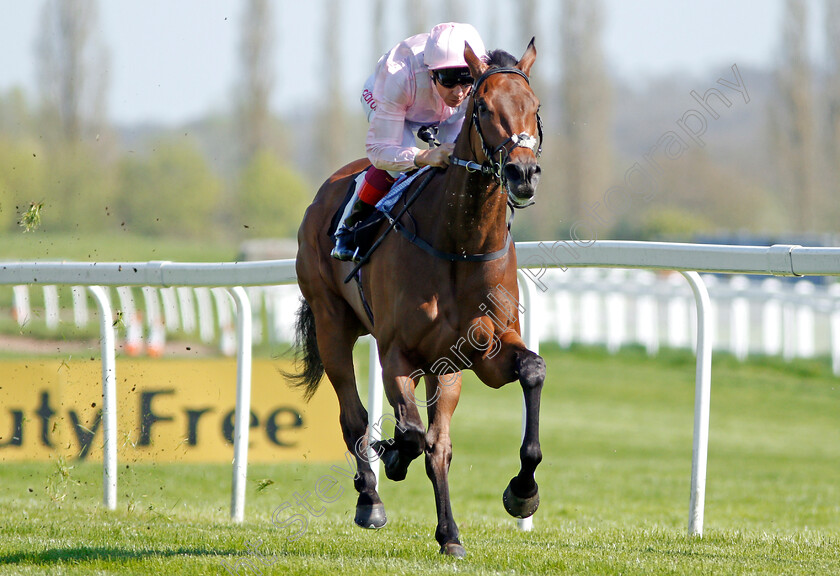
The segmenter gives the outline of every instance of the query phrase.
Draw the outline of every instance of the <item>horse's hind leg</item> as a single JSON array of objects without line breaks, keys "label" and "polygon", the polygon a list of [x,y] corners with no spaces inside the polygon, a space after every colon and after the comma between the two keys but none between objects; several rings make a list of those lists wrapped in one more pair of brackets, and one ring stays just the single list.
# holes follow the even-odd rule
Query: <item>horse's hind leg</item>
[{"label": "horse's hind leg", "polygon": [[451,417],[459,400],[461,385],[461,373],[439,376],[426,375],[427,399],[434,399],[428,404],[429,429],[426,437],[425,458],[427,475],[433,483],[438,521],[435,537],[441,547],[440,553],[460,557],[465,556],[466,552],[459,539],[459,531],[452,514],[448,482],[448,472],[452,456],[452,446],[449,431]]},{"label": "horse's hind leg", "polygon": [[340,303],[331,307],[330,314],[316,314],[316,330],[318,346],[325,371],[337,395],[340,408],[340,423],[344,440],[349,452],[356,458],[357,470],[354,480],[354,487],[359,493],[354,520],[356,524],[365,528],[381,528],[387,521],[384,506],[376,490],[376,481],[367,453],[367,434],[368,415],[358,395],[353,365],[352,350],[358,336],[357,321],[349,308]]}]

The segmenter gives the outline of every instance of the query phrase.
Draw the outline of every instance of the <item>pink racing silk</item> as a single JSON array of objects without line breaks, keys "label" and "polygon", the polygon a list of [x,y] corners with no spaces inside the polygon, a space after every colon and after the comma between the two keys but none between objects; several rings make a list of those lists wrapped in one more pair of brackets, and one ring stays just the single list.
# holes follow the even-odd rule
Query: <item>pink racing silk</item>
[{"label": "pink racing silk", "polygon": [[467,104],[466,100],[457,108],[448,107],[438,93],[423,59],[423,52],[429,33],[414,35],[399,43],[380,58],[374,73],[367,81],[361,97],[361,102],[370,122],[366,143],[366,154],[375,167],[393,172],[403,172],[415,168],[414,159],[420,149],[416,146],[415,135],[420,127],[432,124],[439,126],[438,138],[440,142],[454,142],[462,125]]}]

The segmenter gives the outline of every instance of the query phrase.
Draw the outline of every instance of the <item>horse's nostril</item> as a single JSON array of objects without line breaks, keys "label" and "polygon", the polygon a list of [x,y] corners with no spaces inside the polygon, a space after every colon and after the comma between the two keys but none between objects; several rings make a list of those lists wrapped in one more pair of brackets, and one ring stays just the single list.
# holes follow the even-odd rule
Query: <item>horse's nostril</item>
[{"label": "horse's nostril", "polygon": [[507,180],[516,182],[523,179],[524,175],[522,167],[516,164],[507,164],[504,169],[504,173]]}]

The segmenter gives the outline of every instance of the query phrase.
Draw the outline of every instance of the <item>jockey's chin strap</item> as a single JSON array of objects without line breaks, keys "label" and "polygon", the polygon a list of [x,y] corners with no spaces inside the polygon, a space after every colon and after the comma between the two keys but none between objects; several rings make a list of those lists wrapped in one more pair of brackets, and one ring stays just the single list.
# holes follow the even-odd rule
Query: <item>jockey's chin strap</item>
[{"label": "jockey's chin strap", "polygon": [[[503,193],[507,193],[507,179],[503,170],[509,159],[511,152],[518,147],[524,147],[533,151],[538,159],[541,155],[543,136],[542,122],[538,112],[536,115],[538,131],[537,137],[525,132],[512,135],[492,150],[487,145],[483,134],[475,105],[474,104],[470,122],[475,126],[484,154],[487,158],[487,162],[481,163],[470,160],[466,160],[452,156],[450,160],[451,164],[465,168],[469,172],[478,172],[493,177],[499,181]],[[472,93],[476,95],[480,86],[490,75],[501,73],[517,74],[526,80],[530,84],[528,76],[518,68],[510,67],[488,69],[475,83]],[[533,201],[525,205],[518,205],[510,201],[507,203],[513,208],[522,208],[532,205]]]}]

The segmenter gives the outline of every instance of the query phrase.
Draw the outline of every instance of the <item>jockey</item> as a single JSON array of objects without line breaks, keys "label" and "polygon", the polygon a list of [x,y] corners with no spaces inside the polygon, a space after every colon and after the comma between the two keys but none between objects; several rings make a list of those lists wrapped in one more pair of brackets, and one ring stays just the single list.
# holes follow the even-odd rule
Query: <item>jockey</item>
[{"label": "jockey", "polygon": [[[486,53],[483,42],[473,25],[458,23],[444,23],[434,26],[430,32],[413,36],[399,43],[380,58],[374,73],[365,83],[361,101],[370,124],[366,141],[366,153],[373,166],[368,169],[353,201],[349,203],[336,234],[336,245],[331,254],[335,258],[345,261],[358,261],[357,249],[349,231],[373,213],[376,203],[385,196],[400,173],[426,166],[446,167],[465,116],[466,104],[473,82],[463,56],[466,42],[479,58]],[[416,147],[415,135],[419,129],[431,126],[436,129],[440,147],[424,150]]]}]

